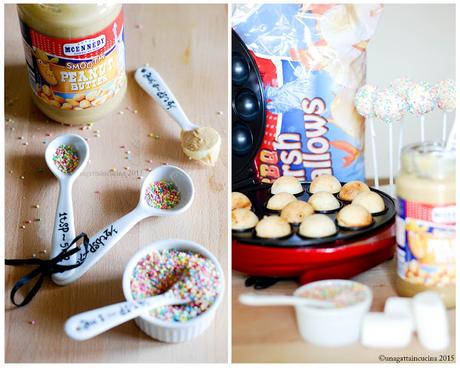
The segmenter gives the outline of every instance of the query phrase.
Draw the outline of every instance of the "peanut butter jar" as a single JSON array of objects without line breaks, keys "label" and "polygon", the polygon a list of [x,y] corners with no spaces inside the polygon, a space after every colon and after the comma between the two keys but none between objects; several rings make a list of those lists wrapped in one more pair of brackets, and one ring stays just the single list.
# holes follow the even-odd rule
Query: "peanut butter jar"
[{"label": "peanut butter jar", "polygon": [[401,171],[396,179],[397,207],[396,225],[397,233],[397,264],[396,287],[399,295],[411,297],[420,292],[427,291],[434,291],[439,293],[447,307],[455,307],[456,265],[455,247],[456,235],[456,188],[455,151],[446,151],[441,143],[424,142],[420,144],[409,145],[404,148],[401,157]]},{"label": "peanut butter jar", "polygon": [[22,4],[17,7],[20,22],[28,74],[34,103],[45,115],[54,120],[66,124],[85,124],[101,119],[117,108],[125,95],[127,83],[125,68],[125,56],[123,10],[120,4],[101,4]]}]

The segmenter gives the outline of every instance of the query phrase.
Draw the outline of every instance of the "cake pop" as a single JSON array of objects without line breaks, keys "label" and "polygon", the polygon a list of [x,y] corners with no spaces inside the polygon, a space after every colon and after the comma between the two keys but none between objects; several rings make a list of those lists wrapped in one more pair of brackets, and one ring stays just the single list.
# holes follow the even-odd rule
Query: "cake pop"
[{"label": "cake pop", "polygon": [[374,104],[375,96],[377,89],[376,87],[370,84],[367,84],[359,88],[355,96],[354,102],[356,109],[360,115],[366,118],[370,125],[371,131],[371,142],[373,162],[374,176],[374,184],[376,188],[379,188],[378,174],[376,154],[375,143],[374,116],[375,118],[374,109]]},{"label": "cake pop", "polygon": [[368,118],[374,116],[374,112],[373,107],[375,95],[377,88],[370,84],[366,84],[358,89],[355,96],[354,102],[358,113],[364,117]]},{"label": "cake pop", "polygon": [[406,105],[403,98],[397,94],[394,90],[390,89],[384,89],[376,92],[374,107],[374,112],[376,117],[387,123],[390,123],[395,121],[399,121],[402,119],[403,115]]},{"label": "cake pop", "polygon": [[447,79],[439,82],[434,88],[434,92],[436,96],[436,101],[438,108],[443,111],[443,123],[442,138],[444,142],[446,140],[447,126],[447,112],[451,112],[456,109],[456,91],[455,82],[451,79]]},{"label": "cake pop", "polygon": [[374,111],[377,117],[386,123],[388,123],[389,131],[389,176],[390,194],[392,194],[394,185],[393,174],[393,126],[392,122],[399,121],[403,118],[403,114],[405,110],[406,106],[404,99],[391,89],[385,89],[376,92],[374,107]]},{"label": "cake pop", "polygon": [[401,77],[396,79],[391,82],[390,87],[392,89],[399,95],[404,99],[406,98],[408,90],[409,90],[414,87],[415,83],[414,81],[407,77]]},{"label": "cake pop", "polygon": [[422,82],[417,83],[411,88],[407,90],[406,94],[406,98],[407,108],[410,113],[420,116],[421,128],[421,137],[422,143],[425,139],[424,126],[425,119],[424,115],[429,112],[430,112],[435,108],[436,98],[434,91],[431,85],[425,81],[420,81]]}]

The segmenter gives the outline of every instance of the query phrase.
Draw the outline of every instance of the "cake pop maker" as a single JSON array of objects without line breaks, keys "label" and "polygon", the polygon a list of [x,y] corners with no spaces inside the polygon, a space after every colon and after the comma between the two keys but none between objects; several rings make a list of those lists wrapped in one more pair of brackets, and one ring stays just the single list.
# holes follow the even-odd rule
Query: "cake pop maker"
[{"label": "cake pop maker", "polygon": [[[370,188],[382,196],[386,207],[383,213],[373,216],[374,221],[371,226],[355,231],[339,229],[337,234],[332,237],[320,239],[311,239],[303,238],[297,234],[297,227],[293,226],[292,236],[279,239],[263,239],[256,237],[254,231],[232,232],[232,268],[250,276],[256,287],[263,287],[273,284],[273,278],[297,278],[302,284],[321,279],[350,278],[375,266],[393,257],[395,249],[395,230],[394,226],[395,206],[391,197],[380,191]],[[263,84],[257,66],[248,49],[233,30],[232,35],[232,174],[233,191],[239,191],[247,195],[251,200],[254,212],[260,217],[274,212],[266,210],[265,206],[270,196],[269,189],[270,185],[258,183],[255,173],[254,160],[265,132],[265,105]],[[305,200],[309,197],[309,183],[303,183],[304,191],[298,198]],[[327,215],[335,220],[336,212]]]}]

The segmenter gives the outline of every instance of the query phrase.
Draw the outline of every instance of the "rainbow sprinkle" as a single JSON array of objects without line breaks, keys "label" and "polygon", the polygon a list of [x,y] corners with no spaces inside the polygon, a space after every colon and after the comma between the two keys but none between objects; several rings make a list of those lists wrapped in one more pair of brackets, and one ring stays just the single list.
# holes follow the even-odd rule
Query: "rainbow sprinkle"
[{"label": "rainbow sprinkle", "polygon": [[221,282],[215,264],[210,260],[199,254],[189,251],[170,249],[151,252],[139,261],[133,271],[130,285],[133,298],[137,300],[161,294],[169,290],[176,296],[182,299],[190,300],[188,304],[164,306],[150,311],[151,315],[161,320],[173,322],[187,322],[200,315],[213,305],[219,293]]},{"label": "rainbow sprinkle", "polygon": [[327,301],[334,303],[335,307],[340,308],[356,304],[365,300],[367,294],[366,289],[363,285],[356,283],[344,285],[332,282],[331,283],[315,286],[302,292],[299,296],[311,299]]},{"label": "rainbow sprinkle", "polygon": [[55,164],[61,172],[68,174],[72,173],[79,165],[79,158],[76,152],[72,146],[68,145],[60,145],[56,150],[53,156],[53,160]]},{"label": "rainbow sprinkle", "polygon": [[166,209],[170,209],[175,207],[180,201],[181,197],[177,187],[173,181],[169,180],[162,180],[153,182],[149,185],[145,193],[145,199],[148,205],[155,208]]}]

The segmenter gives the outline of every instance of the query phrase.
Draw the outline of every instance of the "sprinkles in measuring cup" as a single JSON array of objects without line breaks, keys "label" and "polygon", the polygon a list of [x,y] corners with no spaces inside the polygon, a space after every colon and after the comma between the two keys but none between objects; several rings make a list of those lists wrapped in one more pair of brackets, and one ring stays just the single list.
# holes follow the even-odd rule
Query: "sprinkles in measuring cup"
[{"label": "sprinkles in measuring cup", "polygon": [[164,209],[170,209],[175,207],[179,203],[181,198],[180,193],[177,187],[173,181],[164,179],[149,184],[148,188],[146,190],[145,195],[145,199],[148,205],[155,208]]},{"label": "sprinkles in measuring cup", "polygon": [[79,163],[79,158],[77,153],[71,145],[65,145],[63,144],[58,147],[55,152],[53,156],[53,161],[60,171],[66,174],[70,174],[78,167]]},{"label": "sprinkles in measuring cup", "polygon": [[301,292],[298,296],[312,299],[332,302],[337,308],[347,307],[361,302],[366,299],[367,291],[364,285],[356,283],[346,284],[331,282],[330,283],[314,286]]},{"label": "sprinkles in measuring cup", "polygon": [[163,306],[150,311],[150,315],[164,321],[175,322],[187,322],[198,316],[210,308],[217,299],[221,283],[215,264],[209,259],[199,254],[189,251],[183,251],[172,249],[153,251],[140,260],[135,267],[130,282],[131,293],[134,299],[138,300],[164,293],[170,289],[178,298],[189,300],[187,304]]}]

